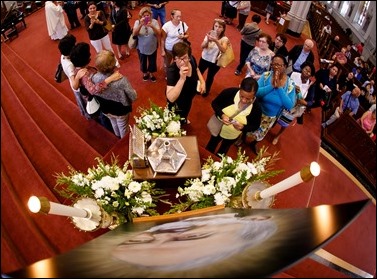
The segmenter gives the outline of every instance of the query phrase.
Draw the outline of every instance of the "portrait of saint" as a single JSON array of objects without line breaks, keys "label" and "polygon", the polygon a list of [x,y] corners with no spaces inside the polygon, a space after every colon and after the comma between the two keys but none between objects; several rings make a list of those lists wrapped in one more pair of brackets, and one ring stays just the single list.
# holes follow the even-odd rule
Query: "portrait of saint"
[{"label": "portrait of saint", "polygon": [[21,270],[8,274],[13,278],[51,278],[55,277],[96,278],[207,278],[271,277],[303,259],[327,243],[342,231],[348,224],[354,220],[370,201],[365,200],[337,205],[320,205],[308,208],[274,209],[266,209],[220,208],[205,212],[186,214],[179,213],[170,215],[148,217],[123,224],[76,248],[60,255],[37,262]]}]

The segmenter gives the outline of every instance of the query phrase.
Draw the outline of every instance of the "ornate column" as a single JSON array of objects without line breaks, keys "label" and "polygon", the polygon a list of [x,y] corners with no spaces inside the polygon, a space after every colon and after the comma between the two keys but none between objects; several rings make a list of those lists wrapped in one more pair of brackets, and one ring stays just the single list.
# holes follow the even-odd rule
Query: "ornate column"
[{"label": "ornate column", "polygon": [[300,37],[302,31],[304,26],[307,19],[306,18],[309,11],[311,5],[311,1],[292,1],[291,8],[289,12],[288,11],[287,19],[291,21],[290,22],[288,28],[287,33],[296,37]]}]

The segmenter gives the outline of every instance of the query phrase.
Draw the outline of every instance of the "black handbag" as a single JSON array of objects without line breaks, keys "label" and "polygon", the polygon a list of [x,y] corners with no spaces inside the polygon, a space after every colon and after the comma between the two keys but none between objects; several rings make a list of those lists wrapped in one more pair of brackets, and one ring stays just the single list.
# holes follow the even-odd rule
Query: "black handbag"
[{"label": "black handbag", "polygon": [[58,83],[60,83],[69,78],[67,76],[65,73],[61,64],[62,63],[59,63],[56,70],[55,75],[55,81]]}]

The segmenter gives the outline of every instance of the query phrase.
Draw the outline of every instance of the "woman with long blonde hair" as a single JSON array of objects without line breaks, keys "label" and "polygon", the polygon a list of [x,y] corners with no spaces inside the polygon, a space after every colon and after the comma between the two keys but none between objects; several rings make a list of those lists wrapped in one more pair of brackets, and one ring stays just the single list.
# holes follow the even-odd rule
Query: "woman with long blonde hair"
[{"label": "woman with long blonde hair", "polygon": [[208,69],[206,81],[206,92],[201,96],[205,97],[208,96],[216,74],[220,70],[220,66],[217,65],[217,59],[220,53],[220,52],[224,53],[228,46],[229,39],[225,36],[226,24],[223,19],[215,19],[211,31],[207,32],[201,45],[202,50],[202,54],[199,63],[199,69],[202,74]]}]

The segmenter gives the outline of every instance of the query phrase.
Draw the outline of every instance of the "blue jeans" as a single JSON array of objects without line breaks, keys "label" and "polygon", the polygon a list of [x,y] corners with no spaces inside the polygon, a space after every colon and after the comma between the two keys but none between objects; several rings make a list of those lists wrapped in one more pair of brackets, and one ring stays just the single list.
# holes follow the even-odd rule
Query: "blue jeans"
[{"label": "blue jeans", "polygon": [[81,114],[87,119],[91,119],[90,115],[87,113],[86,108],[86,102],[85,96],[84,98],[80,92],[81,91],[73,90],[73,91],[76,101],[77,104]]},{"label": "blue jeans", "polygon": [[118,116],[107,113],[108,114],[105,114],[109,119],[113,128],[114,132],[114,133],[117,137],[122,138],[129,132],[129,121],[130,113],[128,113],[125,115]]},{"label": "blue jeans", "polygon": [[154,19],[158,20],[158,16],[160,18],[161,26],[161,27],[165,24],[166,20],[166,12],[165,7],[163,7],[159,9],[158,9],[151,7],[151,9],[153,16]]}]

